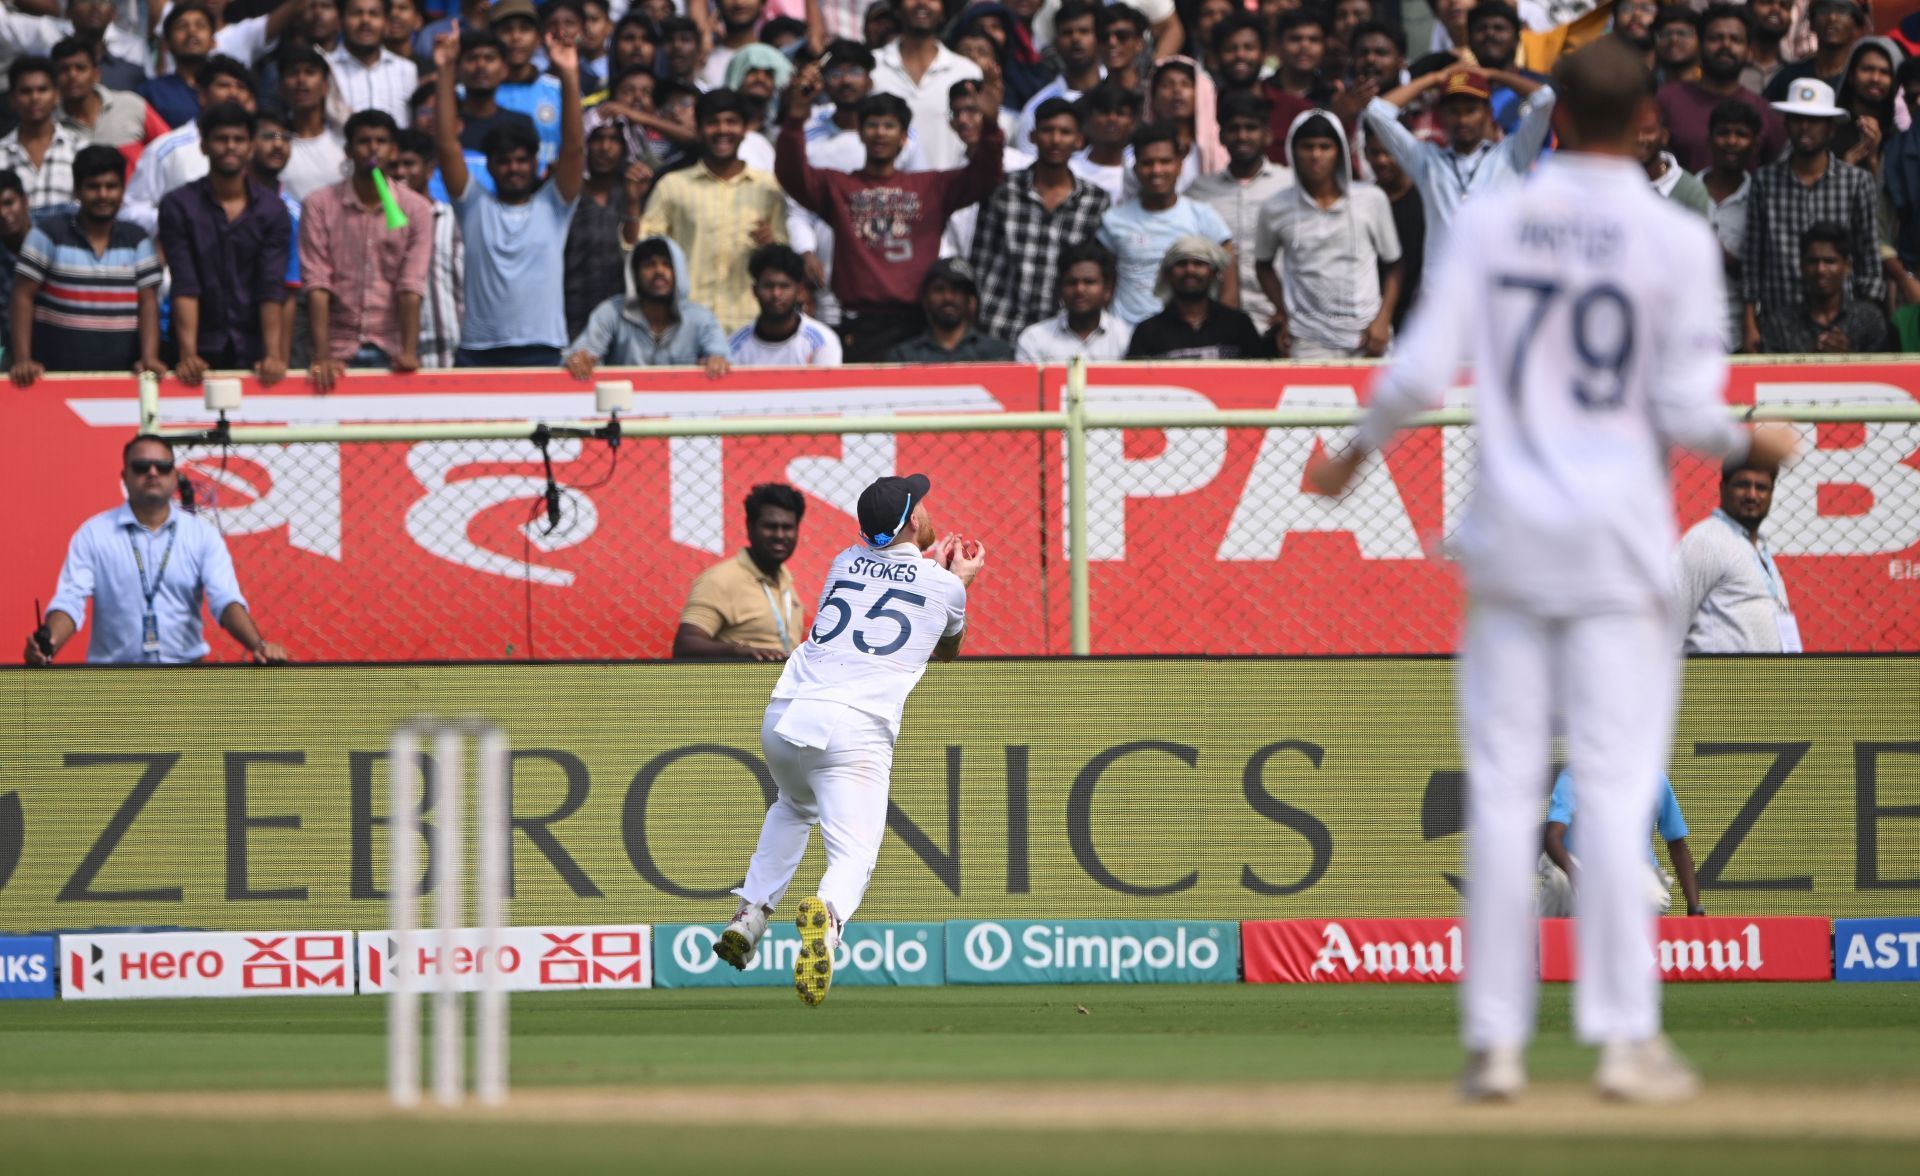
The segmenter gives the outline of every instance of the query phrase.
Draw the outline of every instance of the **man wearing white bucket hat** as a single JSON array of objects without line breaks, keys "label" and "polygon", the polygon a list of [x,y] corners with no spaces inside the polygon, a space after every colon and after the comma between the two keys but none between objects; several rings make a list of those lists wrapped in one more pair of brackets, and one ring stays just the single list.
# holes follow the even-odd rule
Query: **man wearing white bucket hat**
[{"label": "man wearing white bucket hat", "polygon": [[1799,253],[1802,234],[1816,222],[1833,221],[1848,227],[1854,298],[1877,303],[1884,299],[1884,281],[1878,259],[1875,182],[1870,172],[1840,161],[1829,148],[1845,112],[1835,103],[1832,87],[1817,78],[1801,78],[1789,84],[1786,100],[1771,105],[1784,116],[1789,147],[1788,157],[1760,169],[1754,176],[1746,235],[1742,297],[1745,304],[1743,350],[1763,350],[1758,318],[1762,308],[1787,308],[1800,297]]}]

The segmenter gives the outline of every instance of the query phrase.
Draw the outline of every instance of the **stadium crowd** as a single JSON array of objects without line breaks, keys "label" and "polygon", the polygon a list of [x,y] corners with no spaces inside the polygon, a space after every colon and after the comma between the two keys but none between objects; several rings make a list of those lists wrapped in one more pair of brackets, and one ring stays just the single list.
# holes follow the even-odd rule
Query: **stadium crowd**
[{"label": "stadium crowd", "polygon": [[1856,0],[1560,3],[1551,29],[1502,0],[1009,0],[545,0],[256,0],[3,0],[0,33],[8,93],[0,123],[0,285],[10,312],[5,364],[21,388],[48,371],[251,369],[267,382],[301,371],[323,392],[348,368],[559,366],[586,380],[598,365],[828,365],[846,362],[1382,356],[1420,292],[1422,270],[1464,202],[1520,180],[1553,144],[1551,62],[1587,39],[1616,36],[1644,55],[1660,80],[1639,137],[1649,184],[1707,219],[1723,244],[1730,348],[1780,353],[1920,350],[1920,58],[1920,17],[1881,37]]}]

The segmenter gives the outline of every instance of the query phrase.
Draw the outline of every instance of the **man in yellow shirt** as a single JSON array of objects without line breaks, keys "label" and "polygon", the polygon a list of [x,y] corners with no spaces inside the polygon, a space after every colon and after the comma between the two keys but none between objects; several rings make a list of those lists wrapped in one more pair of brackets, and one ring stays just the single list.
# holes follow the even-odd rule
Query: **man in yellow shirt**
[{"label": "man in yellow shirt", "polygon": [[787,240],[785,196],[773,175],[748,167],[738,154],[748,127],[746,105],[740,95],[730,90],[714,90],[700,96],[695,112],[700,138],[700,160],[692,166],[668,173],[657,182],[641,225],[641,237],[660,235],[671,238],[686,253],[692,282],[689,299],[712,310],[729,337],[759,314],[746,261],[754,247]]},{"label": "man in yellow shirt", "polygon": [[795,589],[793,577],[785,565],[795,549],[806,501],[794,487],[777,482],[755,485],[745,500],[748,544],[740,553],[704,571],[693,583],[673,645],[674,658],[726,658],[781,662],[806,636],[803,604]]}]

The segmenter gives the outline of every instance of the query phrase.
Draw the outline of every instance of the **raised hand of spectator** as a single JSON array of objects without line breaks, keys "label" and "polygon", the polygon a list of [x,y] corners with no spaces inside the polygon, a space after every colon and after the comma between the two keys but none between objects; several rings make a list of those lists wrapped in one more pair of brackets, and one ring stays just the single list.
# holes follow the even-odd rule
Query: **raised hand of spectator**
[{"label": "raised hand of spectator", "polygon": [[803,122],[809,115],[816,99],[825,85],[819,65],[810,63],[795,71],[781,108],[789,121]]},{"label": "raised hand of spectator", "polygon": [[644,162],[636,161],[629,164],[623,176],[623,186],[630,206],[637,207],[643,204],[653,184],[655,176],[653,169]]},{"label": "raised hand of spectator", "polygon": [[457,69],[460,51],[460,34],[457,28],[435,38],[433,46],[433,60],[437,70],[450,73]]},{"label": "raised hand of spectator", "polygon": [[550,31],[544,38],[550,64],[560,74],[577,74],[579,59],[577,43],[563,39]]},{"label": "raised hand of spectator", "polygon": [[9,375],[12,383],[23,389],[29,387],[46,373],[44,365],[29,359],[15,359],[10,368]]},{"label": "raised hand of spectator", "polygon": [[1004,104],[1005,92],[1005,79],[997,62],[990,61],[984,64],[980,95],[980,109],[990,123],[996,123],[998,113]]},{"label": "raised hand of spectator", "polygon": [[1352,83],[1342,82],[1336,83],[1335,91],[1328,106],[1343,124],[1351,125],[1356,124],[1365,106],[1381,92],[1377,80],[1369,78]]},{"label": "raised hand of spectator", "polygon": [[585,349],[574,352],[567,357],[564,367],[576,379],[584,382],[590,380],[597,364],[596,358]]},{"label": "raised hand of spectator", "polygon": [[273,356],[267,356],[254,364],[254,370],[262,387],[269,387],[277,383],[287,375],[287,366],[285,362]]},{"label": "raised hand of spectator", "polygon": [[342,361],[324,358],[314,360],[309,371],[309,377],[317,393],[324,394],[330,392],[346,370],[346,366]]}]

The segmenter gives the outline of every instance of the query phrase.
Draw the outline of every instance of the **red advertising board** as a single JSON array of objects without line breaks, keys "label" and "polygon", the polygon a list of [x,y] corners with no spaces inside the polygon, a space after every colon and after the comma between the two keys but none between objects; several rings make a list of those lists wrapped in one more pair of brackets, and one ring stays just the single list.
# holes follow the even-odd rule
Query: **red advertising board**
[{"label": "red advertising board", "polygon": [[1244,976],[1248,983],[1458,982],[1464,965],[1464,930],[1459,919],[1446,918],[1312,919],[1248,922],[1241,923]]},{"label": "red advertising board", "polygon": [[[1670,981],[1814,981],[1833,978],[1831,924],[1822,917],[1666,917],[1659,920],[1655,953],[1663,978]],[[1577,971],[1573,920],[1544,918],[1541,922],[1539,947],[1542,980],[1572,981]]]},{"label": "red advertising board", "polygon": [[[759,481],[793,483],[810,503],[792,566],[803,599],[814,601],[828,560],[852,538],[858,490],[878,474],[921,469],[933,478],[936,523],[987,540],[992,561],[974,590],[969,651],[996,654],[1064,654],[1070,645],[1061,445],[1054,435],[986,433],[631,440],[614,451],[598,441],[554,440],[550,451],[563,498],[560,524],[548,527],[541,453],[527,440],[199,448],[181,455],[199,501],[226,533],[248,601],[265,631],[302,661],[661,657],[668,653],[689,582],[744,543],[743,496]],[[1097,430],[1089,436],[1088,499],[1094,653],[1429,653],[1452,649],[1459,607],[1457,577],[1433,552],[1465,500],[1471,460],[1470,429],[1413,431],[1347,499],[1334,504],[1301,493],[1303,462],[1341,430]],[[1820,426],[1815,448],[1781,480],[1768,529],[1810,651],[1920,650],[1920,425]],[[55,378],[0,398],[0,483],[12,503],[8,568],[0,578],[0,632],[31,630],[34,602],[51,598],[69,538],[84,519],[119,502],[118,449],[139,420],[132,378]],[[1022,411],[1058,404],[1065,371],[1017,364],[837,370],[739,370],[716,382],[686,370],[626,372],[639,390],[636,416],[853,415]],[[570,419],[592,415],[592,391],[561,372],[457,372],[353,376],[324,398],[298,377],[249,395],[235,423]],[[1127,365],[1090,370],[1093,405],[1197,409],[1348,405],[1364,401],[1368,370],[1357,366]],[[1920,364],[1739,365],[1729,395],[1734,402],[1908,402],[1920,395]],[[1714,505],[1715,471],[1696,461],[1676,466],[1680,522],[1701,519]],[[205,421],[196,388],[163,382],[163,421]],[[214,658],[237,658],[237,645],[214,635]],[[60,660],[84,657],[85,632]]]}]

